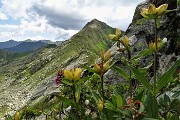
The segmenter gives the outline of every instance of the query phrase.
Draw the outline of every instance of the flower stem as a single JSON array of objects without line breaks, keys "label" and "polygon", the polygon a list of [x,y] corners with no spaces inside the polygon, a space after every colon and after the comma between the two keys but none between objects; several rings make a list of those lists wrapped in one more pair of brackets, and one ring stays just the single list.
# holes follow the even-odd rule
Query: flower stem
[{"label": "flower stem", "polygon": [[[133,88],[132,84],[132,80],[131,76],[132,76],[131,70],[129,70],[129,76],[130,76],[129,80],[130,78],[129,82],[129,86],[130,98],[133,98],[133,90],[132,86]],[[126,47],[128,54],[128,61],[130,61],[131,57],[131,52],[129,48],[127,47]]]},{"label": "flower stem", "polygon": [[154,19],[155,23],[154,21],[155,25],[155,47],[156,49],[154,53],[154,81],[153,86],[152,101],[152,106],[153,112],[152,110],[153,115],[152,113],[153,117],[153,118],[157,118],[158,116],[157,108],[156,93],[156,81],[157,77],[156,79],[157,74],[156,76],[157,72],[156,68],[157,54],[157,32],[156,19]]},{"label": "flower stem", "polygon": [[156,78],[157,80],[156,76],[157,70],[156,72],[156,68],[157,54],[157,30],[156,23],[156,19],[154,20],[155,22],[155,45],[156,49],[154,53],[154,77],[153,90],[153,96],[156,96]]},{"label": "flower stem", "polygon": [[103,75],[101,75],[101,86],[102,92],[103,102],[104,100],[104,87],[103,83],[104,83]]},{"label": "flower stem", "polygon": [[76,101],[75,90],[75,84],[73,84],[72,88],[73,86],[73,94],[74,102],[77,103]]},{"label": "flower stem", "polygon": [[75,85],[75,81],[73,81],[73,86],[72,87],[73,91],[73,95],[74,101],[76,105],[76,113],[78,118],[80,118],[78,111],[79,111],[78,106],[78,104],[76,99],[75,90],[76,92],[75,88],[76,90]]}]

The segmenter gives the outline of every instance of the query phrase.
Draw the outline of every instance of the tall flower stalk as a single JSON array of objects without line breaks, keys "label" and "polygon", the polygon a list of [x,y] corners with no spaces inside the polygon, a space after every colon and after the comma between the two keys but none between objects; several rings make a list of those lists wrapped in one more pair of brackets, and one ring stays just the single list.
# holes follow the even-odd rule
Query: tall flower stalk
[{"label": "tall flower stalk", "polygon": [[154,42],[150,42],[149,44],[149,48],[153,51],[154,57],[153,61],[154,65],[154,79],[153,83],[152,100],[152,107],[153,111],[152,112],[152,116],[153,118],[157,118],[158,116],[157,106],[156,95],[156,91],[157,75],[157,67],[156,69],[157,63],[156,64],[157,60],[157,55],[159,47],[160,47],[158,42],[159,42],[157,38],[157,26],[159,29],[160,25],[160,18],[164,13],[165,15],[168,5],[169,4],[164,4],[158,7],[159,8],[154,7],[156,6],[152,4],[151,3],[147,9],[145,8],[142,9],[141,14],[145,19],[153,19],[154,21],[155,29],[154,27],[155,31],[155,38]]},{"label": "tall flower stalk", "polygon": [[103,97],[102,101],[104,101],[104,96],[105,98],[104,91],[104,77],[103,77],[105,73],[106,73],[109,68],[110,60],[109,61],[111,54],[109,49],[105,54],[103,50],[102,49],[100,53],[101,61],[99,64],[95,63],[94,65],[94,69],[97,73],[98,74],[99,74],[101,82],[101,89],[102,99]]},{"label": "tall flower stalk", "polygon": [[82,72],[83,71],[79,68],[74,69],[74,68],[71,70],[64,70],[64,77],[67,79],[72,81],[72,87],[71,85],[73,93],[73,98],[76,105],[76,113],[79,118],[79,113],[78,112],[79,110],[78,105],[78,101],[76,97],[76,86],[75,82],[78,80],[80,80]]},{"label": "tall flower stalk", "polygon": [[[115,34],[111,34],[109,35],[109,39],[114,40],[112,41],[117,41],[117,43],[118,51],[122,52],[125,57],[126,57],[124,54],[125,49],[127,52],[127,58],[129,63],[131,58],[131,53],[129,43],[129,38],[126,36],[128,35],[126,35],[121,38],[121,31],[118,29],[117,28]],[[133,97],[133,93],[132,78],[132,74],[130,69],[129,71],[129,93],[131,100]],[[120,47],[120,45],[121,44],[125,47]]]}]

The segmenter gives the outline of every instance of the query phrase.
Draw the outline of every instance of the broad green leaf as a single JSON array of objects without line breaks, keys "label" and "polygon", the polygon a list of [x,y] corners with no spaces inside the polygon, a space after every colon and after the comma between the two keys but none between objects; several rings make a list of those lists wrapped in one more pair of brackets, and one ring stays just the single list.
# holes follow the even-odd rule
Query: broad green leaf
[{"label": "broad green leaf", "polygon": [[113,66],[112,70],[113,69],[119,73],[121,75],[122,75],[123,78],[127,80],[129,80],[129,76],[127,72],[124,70],[118,67],[114,66]]},{"label": "broad green leaf", "polygon": [[113,111],[117,111],[116,107],[110,102],[109,101],[104,104],[105,108],[106,108]]},{"label": "broad green leaf", "polygon": [[157,83],[156,93],[157,91],[157,94],[159,90],[170,81],[172,76],[176,70],[180,65],[180,60],[177,60],[174,65],[161,76]]},{"label": "broad green leaf", "polygon": [[153,52],[149,49],[145,49],[141,51],[137,54],[137,55],[131,58],[131,60],[138,59],[138,58],[146,56],[152,53]]},{"label": "broad green leaf", "polygon": [[116,98],[116,103],[118,108],[122,107],[123,103],[123,99],[121,95],[117,95]]},{"label": "broad green leaf", "polygon": [[148,91],[147,97],[146,97],[144,105],[145,105],[145,110],[147,114],[147,117],[157,118],[158,117],[158,113],[157,102],[156,98],[152,96],[153,95],[149,92]]},{"label": "broad green leaf", "polygon": [[139,81],[144,85],[144,87],[150,91],[152,91],[151,85],[149,84],[148,80],[144,75],[139,72],[140,71],[134,68],[130,67],[131,70]]},{"label": "broad green leaf", "polygon": [[59,100],[69,105],[76,106],[74,101],[73,101],[68,98],[63,97],[58,95],[55,95]]}]

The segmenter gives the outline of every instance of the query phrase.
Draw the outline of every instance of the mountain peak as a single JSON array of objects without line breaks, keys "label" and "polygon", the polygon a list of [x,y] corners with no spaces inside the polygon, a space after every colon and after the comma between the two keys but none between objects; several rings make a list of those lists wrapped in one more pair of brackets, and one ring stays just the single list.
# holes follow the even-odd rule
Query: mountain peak
[{"label": "mountain peak", "polygon": [[96,19],[94,19],[92,20],[85,25],[83,29],[88,27],[93,28],[97,28],[107,25],[107,24]]}]

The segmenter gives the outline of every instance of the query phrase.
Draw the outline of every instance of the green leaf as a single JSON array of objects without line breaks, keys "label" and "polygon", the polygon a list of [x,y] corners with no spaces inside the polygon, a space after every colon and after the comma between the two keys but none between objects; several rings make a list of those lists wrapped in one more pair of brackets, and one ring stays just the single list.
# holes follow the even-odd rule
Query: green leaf
[{"label": "green leaf", "polygon": [[114,66],[113,67],[112,69],[116,71],[121,75],[122,75],[123,78],[127,80],[129,80],[129,76],[126,71],[118,67]]},{"label": "green leaf", "polygon": [[79,80],[75,81],[75,84],[79,84],[82,83],[91,78],[90,76],[86,77],[85,77]]},{"label": "green leaf", "polygon": [[146,110],[147,117],[157,118],[158,114],[157,101],[155,97],[153,96],[152,95],[149,91],[146,96],[145,103],[144,102],[145,108],[145,112]]},{"label": "green leaf", "polygon": [[98,94],[91,90],[92,97],[93,97],[97,104],[98,104],[99,99],[101,99],[101,98]]},{"label": "green leaf", "polygon": [[138,58],[146,56],[152,53],[153,52],[149,49],[145,49],[141,51],[137,54],[137,55],[131,58],[131,60],[138,59]]},{"label": "green leaf", "polygon": [[152,91],[151,85],[149,84],[148,80],[144,75],[139,72],[140,71],[134,68],[130,67],[131,70],[139,81],[144,85],[144,87],[150,91]]},{"label": "green leaf", "polygon": [[180,91],[176,91],[172,96],[174,98],[179,97],[180,95]]},{"label": "green leaf", "polygon": [[160,18],[157,18],[156,21],[156,25],[159,30],[160,27]]},{"label": "green leaf", "polygon": [[171,101],[168,95],[164,94],[164,102],[165,102],[168,103],[166,102],[170,103]]},{"label": "green leaf", "polygon": [[92,68],[87,66],[83,66],[82,64],[82,67],[86,69],[90,72],[97,73],[97,74],[99,73]]},{"label": "green leaf", "polygon": [[149,118],[145,118],[142,120],[157,120],[159,119]]},{"label": "green leaf", "polygon": [[172,76],[176,70],[180,65],[180,60],[177,60],[173,66],[163,74],[159,80],[158,79],[156,91],[158,93],[160,89],[170,81]]},{"label": "green leaf", "polygon": [[[172,102],[170,103],[170,107],[171,109],[180,109],[178,108],[178,105],[180,105],[180,102],[179,99],[173,99]],[[180,106],[179,106],[180,107]]]},{"label": "green leaf", "polygon": [[118,108],[122,107],[123,105],[123,99],[121,95],[117,95],[116,98],[116,103]]},{"label": "green leaf", "polygon": [[54,95],[61,101],[64,102],[69,105],[76,106],[75,102],[71,100],[68,98],[63,97],[58,95]]},{"label": "green leaf", "polygon": [[141,100],[143,96],[144,90],[142,90],[139,94],[138,93],[136,97],[135,95],[134,101],[138,100],[142,101]]},{"label": "green leaf", "polygon": [[73,82],[72,84],[72,81],[64,78],[62,79],[62,83],[63,83],[67,85],[72,86]]},{"label": "green leaf", "polygon": [[118,112],[117,111],[117,110],[115,106],[110,102],[109,101],[104,104],[105,108],[109,109],[110,110]]},{"label": "green leaf", "polygon": [[[116,103],[116,97],[113,93],[112,97],[112,101],[113,105],[118,105]],[[117,107],[118,106],[116,106],[116,107]]]}]

